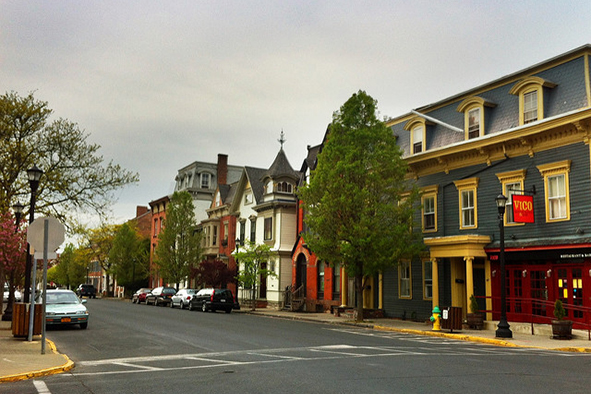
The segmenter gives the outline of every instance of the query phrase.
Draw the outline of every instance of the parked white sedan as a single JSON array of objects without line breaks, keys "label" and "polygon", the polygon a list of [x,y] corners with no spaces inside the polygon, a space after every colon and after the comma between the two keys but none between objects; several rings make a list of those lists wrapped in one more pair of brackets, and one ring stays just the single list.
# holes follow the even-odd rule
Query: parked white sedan
[{"label": "parked white sedan", "polygon": [[188,308],[190,302],[192,298],[198,291],[197,289],[180,289],[173,297],[170,306],[173,308],[178,306],[182,309]]}]

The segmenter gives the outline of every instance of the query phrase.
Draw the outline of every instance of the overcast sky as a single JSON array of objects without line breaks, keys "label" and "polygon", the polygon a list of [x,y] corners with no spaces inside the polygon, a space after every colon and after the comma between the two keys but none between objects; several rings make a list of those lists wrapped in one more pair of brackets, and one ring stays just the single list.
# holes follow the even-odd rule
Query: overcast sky
[{"label": "overcast sky", "polygon": [[177,170],[195,161],[216,162],[218,153],[229,154],[229,164],[268,168],[277,154],[281,129],[286,134],[285,150],[292,166],[298,170],[306,154],[306,146],[319,144],[333,113],[357,90],[364,90],[377,100],[382,116],[393,117],[490,81],[591,42],[591,1],[337,1],[127,1],[40,1],[0,0],[0,92],[15,91],[23,96],[34,90],[36,99],[47,101],[56,115],[78,123],[101,148],[105,161],[111,161],[140,174],[140,183],[121,190],[113,209],[115,223],[135,217],[135,208],[172,192]]}]

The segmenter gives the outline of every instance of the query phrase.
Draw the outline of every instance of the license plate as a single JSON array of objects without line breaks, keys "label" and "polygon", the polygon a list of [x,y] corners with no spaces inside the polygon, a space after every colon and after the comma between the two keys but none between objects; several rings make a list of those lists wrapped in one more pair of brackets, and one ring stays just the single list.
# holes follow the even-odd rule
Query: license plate
[{"label": "license plate", "polygon": [[224,299],[219,300],[223,303],[224,302],[226,302],[226,300]]},{"label": "license plate", "polygon": [[65,317],[61,319],[62,324],[63,323],[67,323],[71,322],[71,318],[67,317]]}]

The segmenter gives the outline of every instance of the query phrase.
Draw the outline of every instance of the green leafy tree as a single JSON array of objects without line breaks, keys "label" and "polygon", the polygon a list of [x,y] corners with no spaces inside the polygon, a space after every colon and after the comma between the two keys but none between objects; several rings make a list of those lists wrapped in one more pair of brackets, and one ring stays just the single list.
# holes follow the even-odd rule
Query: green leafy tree
[{"label": "green leafy tree", "polygon": [[109,253],[109,259],[112,265],[113,271],[119,285],[125,287],[127,291],[147,285],[147,280],[149,273],[149,240],[142,239],[134,227],[128,223],[124,223],[116,234],[113,241],[112,247]]},{"label": "green leafy tree", "polygon": [[87,141],[89,134],[80,129],[77,124],[65,119],[49,120],[52,113],[47,102],[36,100],[32,93],[24,97],[13,91],[0,96],[0,212],[6,212],[11,204],[18,200],[25,201],[30,193],[26,170],[36,165],[44,171],[37,194],[36,212],[52,215],[71,228],[72,220],[69,216],[73,212],[81,211],[106,215],[114,200],[113,191],[139,180],[138,174],[127,171],[112,162],[106,163],[99,153],[100,146]]},{"label": "green leafy tree", "polygon": [[413,217],[418,199],[418,189],[407,181],[407,167],[392,131],[377,116],[377,102],[362,90],[355,94],[334,114],[325,143],[318,157],[318,164],[308,185],[298,190],[307,214],[305,220],[309,230],[303,236],[309,247],[321,260],[343,264],[348,275],[355,278],[355,288],[357,296],[357,320],[363,320],[363,292],[365,279],[381,272],[389,267],[395,266],[400,259],[413,257],[423,248],[420,234],[412,231]]},{"label": "green leafy tree", "polygon": [[191,195],[187,192],[174,192],[166,209],[166,218],[164,222],[164,228],[159,234],[159,241],[155,251],[155,261],[159,273],[166,283],[175,283],[178,291],[180,283],[189,277],[191,268],[199,262],[202,254],[201,241],[201,235],[197,230],[197,222],[195,218],[194,207]]},{"label": "green leafy tree", "polygon": [[234,255],[239,265],[239,269],[237,278],[244,289],[249,289],[251,294],[251,308],[253,311],[256,307],[256,300],[257,290],[260,286],[261,280],[265,280],[269,276],[276,276],[275,272],[262,267],[264,263],[268,263],[277,256],[277,253],[271,250],[270,246],[263,244],[258,244],[246,240],[245,249],[239,252]]},{"label": "green leafy tree", "polygon": [[110,253],[116,233],[119,231],[120,225],[116,225],[104,223],[98,227],[91,229],[84,229],[80,228],[76,231],[82,236],[82,246],[78,249],[81,254],[81,258],[84,262],[85,267],[89,265],[93,262],[98,262],[98,263],[105,275],[106,289],[107,296],[113,296],[113,292],[111,286],[111,278],[113,274],[112,263],[109,258]]},{"label": "green leafy tree", "polygon": [[48,269],[48,281],[53,282],[59,285],[74,289],[81,283],[86,283],[87,265],[84,254],[70,243],[65,246],[63,251],[60,255],[57,264],[50,269]]}]

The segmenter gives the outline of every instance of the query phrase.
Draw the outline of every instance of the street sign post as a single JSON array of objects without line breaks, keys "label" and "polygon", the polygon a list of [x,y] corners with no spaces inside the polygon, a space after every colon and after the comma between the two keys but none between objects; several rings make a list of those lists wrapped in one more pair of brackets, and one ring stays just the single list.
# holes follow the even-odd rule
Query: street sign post
[{"label": "street sign post", "polygon": [[[37,252],[42,251],[44,263],[43,266],[43,300],[41,353],[45,355],[46,314],[46,298],[47,276],[47,262],[50,250],[52,254],[65,241],[65,227],[56,218],[50,217],[42,217],[33,221],[27,231],[27,241]],[[35,302],[36,270],[35,262],[32,271],[31,302],[28,340],[32,342]]]}]

